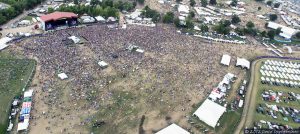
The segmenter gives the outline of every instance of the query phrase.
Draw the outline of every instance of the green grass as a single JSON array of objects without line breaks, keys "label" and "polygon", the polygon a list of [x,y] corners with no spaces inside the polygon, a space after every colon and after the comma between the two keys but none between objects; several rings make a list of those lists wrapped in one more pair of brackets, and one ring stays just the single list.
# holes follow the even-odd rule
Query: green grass
[{"label": "green grass", "polygon": [[242,113],[242,108],[237,109],[239,110],[233,111],[228,111],[223,114],[220,120],[219,120],[221,125],[217,127],[216,128],[216,132],[222,134],[220,133],[225,134],[229,134],[234,132],[235,130],[235,129],[240,121],[240,120]]},{"label": "green grass", "polygon": [[[5,133],[6,131],[7,126],[8,122],[8,114],[11,102],[14,97],[18,95],[21,95],[23,87],[25,87],[28,81],[32,76],[32,71],[35,67],[36,62],[34,60],[24,59],[0,59],[0,111],[0,116],[1,114],[0,123],[0,133]],[[0,56],[3,57],[7,57],[5,56]]]},{"label": "green grass", "polygon": [[[258,83],[257,87],[252,87],[255,88],[258,90],[256,97],[256,106],[259,104],[269,104],[287,107],[291,107],[295,108],[300,109],[300,102],[298,101],[297,100],[289,103],[281,102],[277,103],[274,101],[264,101],[261,96],[261,94],[263,91],[264,90],[271,90],[275,92],[280,91],[284,92],[285,93],[289,92],[300,93],[300,92],[299,88],[291,88],[283,86],[274,86],[266,84],[261,84],[260,81],[261,74],[257,71],[255,75],[258,76],[256,80],[254,81]],[[294,122],[291,117],[287,116],[289,120],[290,121],[284,121],[282,116],[279,111],[278,113],[277,111],[277,119],[272,118],[271,116],[262,114],[255,111],[253,119],[253,121],[257,121],[262,120],[286,124],[293,127],[298,127],[299,125],[299,124]],[[261,61],[258,66],[259,68],[255,70],[260,70],[258,69],[263,65]],[[253,110],[255,110],[254,108]]]}]

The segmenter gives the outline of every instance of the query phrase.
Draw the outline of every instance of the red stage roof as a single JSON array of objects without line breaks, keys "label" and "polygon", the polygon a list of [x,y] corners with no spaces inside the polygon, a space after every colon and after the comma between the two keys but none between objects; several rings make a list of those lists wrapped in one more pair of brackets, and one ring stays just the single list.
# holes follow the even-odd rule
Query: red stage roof
[{"label": "red stage roof", "polygon": [[64,18],[75,18],[79,17],[75,14],[70,12],[54,12],[46,15],[44,15],[40,17],[42,21],[46,22],[49,21],[54,20],[52,21],[58,20]]}]

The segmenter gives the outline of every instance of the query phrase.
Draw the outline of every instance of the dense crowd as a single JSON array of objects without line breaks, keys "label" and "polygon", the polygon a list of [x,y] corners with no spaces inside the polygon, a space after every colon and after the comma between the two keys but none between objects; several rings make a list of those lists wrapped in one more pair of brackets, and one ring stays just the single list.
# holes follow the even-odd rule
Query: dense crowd
[{"label": "dense crowd", "polygon": [[[177,33],[175,28],[164,25],[160,25],[154,27],[129,26],[125,29],[112,28],[106,25],[92,25],[85,27],[75,28],[50,32],[40,36],[27,39],[22,42],[20,46],[24,55],[37,58],[40,69],[40,74],[39,78],[42,86],[42,92],[45,92],[43,100],[50,106],[61,106],[60,95],[63,89],[67,90],[70,95],[70,100],[80,100],[84,99],[89,100],[90,104],[84,105],[84,109],[90,107],[98,108],[104,105],[98,100],[105,100],[111,98],[113,90],[139,91],[147,94],[146,105],[154,106],[159,105],[162,101],[169,105],[173,105],[173,110],[179,107],[181,111],[192,107],[186,104],[192,100],[199,99],[204,95],[208,94],[226,72],[224,68],[218,65],[221,55],[225,52],[230,52],[235,53],[238,49],[221,45],[215,45],[194,37]],[[84,44],[76,44],[70,45],[64,43],[69,36],[75,36],[81,38]],[[57,76],[58,73],[65,73],[70,77],[66,80],[68,84],[63,86]],[[127,50],[130,45],[135,45],[144,50],[146,53],[131,52]],[[109,64],[109,68],[103,69],[96,63],[102,60]],[[122,86],[117,87],[112,84],[122,81]],[[93,95],[94,91],[101,94]],[[98,91],[102,90],[107,92]]]}]

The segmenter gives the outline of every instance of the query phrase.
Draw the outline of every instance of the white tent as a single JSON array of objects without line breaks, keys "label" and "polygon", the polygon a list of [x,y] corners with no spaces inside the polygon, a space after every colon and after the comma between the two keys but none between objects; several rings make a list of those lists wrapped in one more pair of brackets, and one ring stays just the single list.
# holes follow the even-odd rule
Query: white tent
[{"label": "white tent", "polygon": [[181,3],[178,7],[178,12],[180,13],[184,13],[188,14],[189,12],[189,7],[186,5],[182,5]]},{"label": "white tent", "polygon": [[157,134],[191,134],[189,132],[177,125],[173,123],[174,124],[172,124],[156,133]]},{"label": "white tent", "polygon": [[29,119],[24,119],[24,122],[22,122],[18,123],[18,126],[17,131],[27,130],[29,125]]},{"label": "white tent", "polygon": [[104,17],[100,16],[98,16],[94,18],[99,22],[105,22],[106,21]]},{"label": "white tent", "polygon": [[250,69],[250,62],[247,60],[243,58],[237,58],[237,61],[236,66],[242,66],[240,67]]},{"label": "white tent", "polygon": [[210,126],[214,128],[216,125],[219,119],[226,110],[226,108],[208,99],[206,99],[199,108],[195,111],[194,115],[196,115],[200,120],[204,122]]},{"label": "white tent", "polygon": [[61,73],[57,75],[59,76],[58,77],[63,80],[68,78],[68,77],[65,73]]},{"label": "white tent", "polygon": [[290,39],[297,31],[298,30],[288,27],[287,27],[283,25],[278,24],[273,22],[268,22],[268,28],[277,29],[277,28],[281,28],[281,33],[279,35],[285,38]]},{"label": "white tent", "polygon": [[0,39],[0,50],[4,49],[4,48],[8,47],[7,42],[11,41],[13,39],[8,37],[4,37]]},{"label": "white tent", "polygon": [[109,64],[104,61],[100,61],[99,63],[98,61],[98,65],[102,68],[106,68],[108,65]]},{"label": "white tent", "polygon": [[24,93],[24,98],[27,97],[32,97],[33,93],[33,92],[32,88],[31,90],[29,90],[25,92]]},{"label": "white tent", "polygon": [[70,39],[76,44],[80,42],[80,39],[78,37],[74,36],[71,36],[67,38]]},{"label": "white tent", "polygon": [[223,55],[221,60],[221,64],[229,66],[231,57],[228,55]]}]

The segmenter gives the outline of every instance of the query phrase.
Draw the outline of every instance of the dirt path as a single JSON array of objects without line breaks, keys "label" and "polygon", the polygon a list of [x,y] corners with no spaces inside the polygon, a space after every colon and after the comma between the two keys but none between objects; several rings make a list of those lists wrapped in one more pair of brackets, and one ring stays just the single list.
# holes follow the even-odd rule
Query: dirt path
[{"label": "dirt path", "polygon": [[257,90],[253,89],[253,87],[255,87],[257,83],[255,81],[255,69],[257,65],[257,63],[263,60],[264,59],[259,59],[261,60],[257,60],[252,63],[251,68],[250,80],[247,91],[248,91],[248,93],[245,98],[245,103],[242,115],[241,120],[239,124],[234,133],[237,134],[241,133],[242,132],[244,127],[247,123],[248,126],[252,121],[252,117],[254,113],[254,111],[252,110],[251,111],[248,109],[251,109],[255,108],[255,99],[251,99],[251,98],[255,98],[256,94],[257,94]]}]

